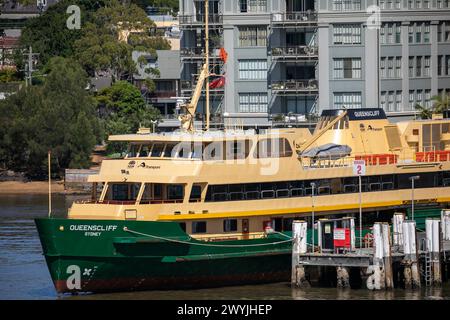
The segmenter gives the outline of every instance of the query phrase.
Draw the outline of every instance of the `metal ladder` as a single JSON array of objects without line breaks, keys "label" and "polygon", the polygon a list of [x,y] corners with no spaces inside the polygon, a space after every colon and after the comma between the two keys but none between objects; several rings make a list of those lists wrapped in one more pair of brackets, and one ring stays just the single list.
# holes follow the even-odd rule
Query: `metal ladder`
[{"label": "metal ladder", "polygon": [[424,276],[425,282],[427,287],[431,286],[432,282],[432,253],[428,250],[429,246],[429,241],[426,240],[428,239],[422,239],[423,245],[422,243],[422,247],[425,252],[425,259]]}]

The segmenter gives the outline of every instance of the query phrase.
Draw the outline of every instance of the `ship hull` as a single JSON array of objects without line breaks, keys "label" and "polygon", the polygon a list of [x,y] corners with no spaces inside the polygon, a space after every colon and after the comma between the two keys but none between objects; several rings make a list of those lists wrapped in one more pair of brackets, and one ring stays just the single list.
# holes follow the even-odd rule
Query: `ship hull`
[{"label": "ship hull", "polygon": [[192,239],[181,230],[178,223],[168,222],[147,222],[104,220],[36,219],[36,223],[47,264],[57,292],[61,293],[72,292],[105,292],[162,289],[177,289],[200,288],[288,281],[290,277],[291,257],[291,242],[285,236],[279,235],[270,236],[264,239],[214,242],[203,242]]}]

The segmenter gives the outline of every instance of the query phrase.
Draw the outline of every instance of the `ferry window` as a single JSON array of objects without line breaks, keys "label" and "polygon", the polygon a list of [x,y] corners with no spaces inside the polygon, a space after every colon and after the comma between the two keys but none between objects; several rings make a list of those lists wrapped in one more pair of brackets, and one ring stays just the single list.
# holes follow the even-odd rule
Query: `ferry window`
[{"label": "ferry window", "polygon": [[224,158],[224,143],[222,142],[211,142],[205,146],[203,153],[203,156],[204,160],[223,160]]},{"label": "ferry window", "polygon": [[190,143],[181,143],[177,145],[177,150],[175,154],[175,157],[178,158],[189,158],[191,154],[192,150],[192,144]]},{"label": "ferry window", "polygon": [[226,144],[227,156],[227,160],[234,159],[244,159],[248,156],[251,145],[249,140],[241,140],[239,141],[227,141]]},{"label": "ferry window", "polygon": [[292,149],[288,140],[284,138],[278,138],[274,139],[265,139],[258,141],[255,153],[255,157],[258,158],[283,157],[288,157],[292,156]]},{"label": "ferry window", "polygon": [[139,157],[148,157],[151,147],[151,145],[142,145],[139,152]]},{"label": "ferry window", "polygon": [[227,219],[223,221],[223,231],[226,232],[232,232],[237,231],[237,219]]},{"label": "ferry window", "polygon": [[206,221],[193,221],[192,224],[192,232],[193,234],[198,233],[206,233],[207,229]]},{"label": "ferry window", "polygon": [[167,199],[170,200],[180,200],[184,198],[184,190],[183,185],[179,184],[175,184],[177,185],[168,185],[167,188]]},{"label": "ferry window", "polygon": [[153,146],[151,153],[151,157],[161,157],[161,154],[163,150],[164,144],[160,143],[155,143]]},{"label": "ferry window", "polygon": [[201,187],[202,186],[198,185],[193,184],[191,192],[189,202],[197,202],[201,200]]},{"label": "ferry window", "polygon": [[129,147],[127,154],[127,157],[136,157],[137,153],[137,152],[139,149],[140,145],[135,144],[131,144]]},{"label": "ferry window", "polygon": [[163,157],[172,157],[172,152],[176,144],[171,143],[167,143],[169,144],[166,144],[163,154]]},{"label": "ferry window", "polygon": [[185,232],[186,232],[186,223],[184,222],[180,222],[182,223],[179,223],[181,229]]},{"label": "ferry window", "polygon": [[113,184],[112,187],[112,199],[110,200],[123,201],[129,201],[136,200],[138,194],[140,189],[140,184],[138,183],[126,183],[122,184]]},{"label": "ferry window", "polygon": [[117,200],[121,201],[128,200],[128,185],[126,184],[113,184],[112,187],[112,200]]},{"label": "ferry window", "polygon": [[201,159],[202,157],[203,148],[203,144],[199,143],[194,143],[193,147],[192,152],[191,158],[194,159]]},{"label": "ferry window", "polygon": [[162,184],[153,184],[153,189],[154,199],[162,199],[162,186],[163,188]]}]

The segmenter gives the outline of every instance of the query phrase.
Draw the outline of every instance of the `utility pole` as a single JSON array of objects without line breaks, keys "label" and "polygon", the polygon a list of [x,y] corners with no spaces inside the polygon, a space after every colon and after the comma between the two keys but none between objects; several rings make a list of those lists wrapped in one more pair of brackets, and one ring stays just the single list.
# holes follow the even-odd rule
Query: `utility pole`
[{"label": "utility pole", "polygon": [[39,53],[34,53],[32,52],[32,48],[30,45],[29,48],[28,53],[23,53],[24,56],[26,56],[26,62],[25,69],[20,71],[25,71],[25,82],[26,86],[30,85],[31,87],[32,83],[32,75],[36,70],[33,69],[33,59],[34,57],[39,55]]}]

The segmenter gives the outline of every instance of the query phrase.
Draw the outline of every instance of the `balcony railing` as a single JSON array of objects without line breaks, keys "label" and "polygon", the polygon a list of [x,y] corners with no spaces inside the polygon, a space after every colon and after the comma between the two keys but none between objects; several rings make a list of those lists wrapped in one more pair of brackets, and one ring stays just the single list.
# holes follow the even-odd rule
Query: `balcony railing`
[{"label": "balcony railing", "polygon": [[286,47],[273,47],[271,52],[274,59],[294,58],[295,59],[309,59],[318,58],[318,46],[288,46]]},{"label": "balcony railing", "polygon": [[[205,51],[204,48],[200,47],[192,47],[188,48],[186,47],[180,49],[180,55],[182,59],[200,59],[204,58]],[[210,58],[213,59],[217,59],[219,58],[216,52],[219,48],[211,48],[210,52]]]},{"label": "balcony railing", "polygon": [[[179,21],[180,25],[204,25],[205,21],[205,15],[181,15],[183,16],[179,16]],[[223,16],[218,14],[211,14],[213,15],[208,15],[208,21],[212,26],[217,25],[219,25],[223,23]]]},{"label": "balcony railing", "polygon": [[276,13],[272,13],[271,16],[271,20],[272,24],[307,24],[305,25],[312,24],[316,24],[317,22],[317,12],[313,11],[306,11],[302,12],[296,12]]},{"label": "balcony railing", "polygon": [[272,92],[277,93],[297,93],[314,94],[318,94],[318,81],[315,79],[307,79],[303,80],[296,80],[274,81],[271,84],[271,88]]},{"label": "balcony railing", "polygon": [[175,91],[156,91],[149,94],[148,94],[147,98],[150,99],[168,98],[175,97],[177,96],[177,92]]},{"label": "balcony railing", "polygon": [[[194,90],[197,83],[197,81],[194,81],[184,80],[182,81],[181,82],[181,90],[185,91],[189,91]],[[224,87],[219,87],[221,88],[210,88],[210,92],[213,93],[220,93],[224,91]],[[205,89],[205,87],[203,87],[203,92]]]}]

